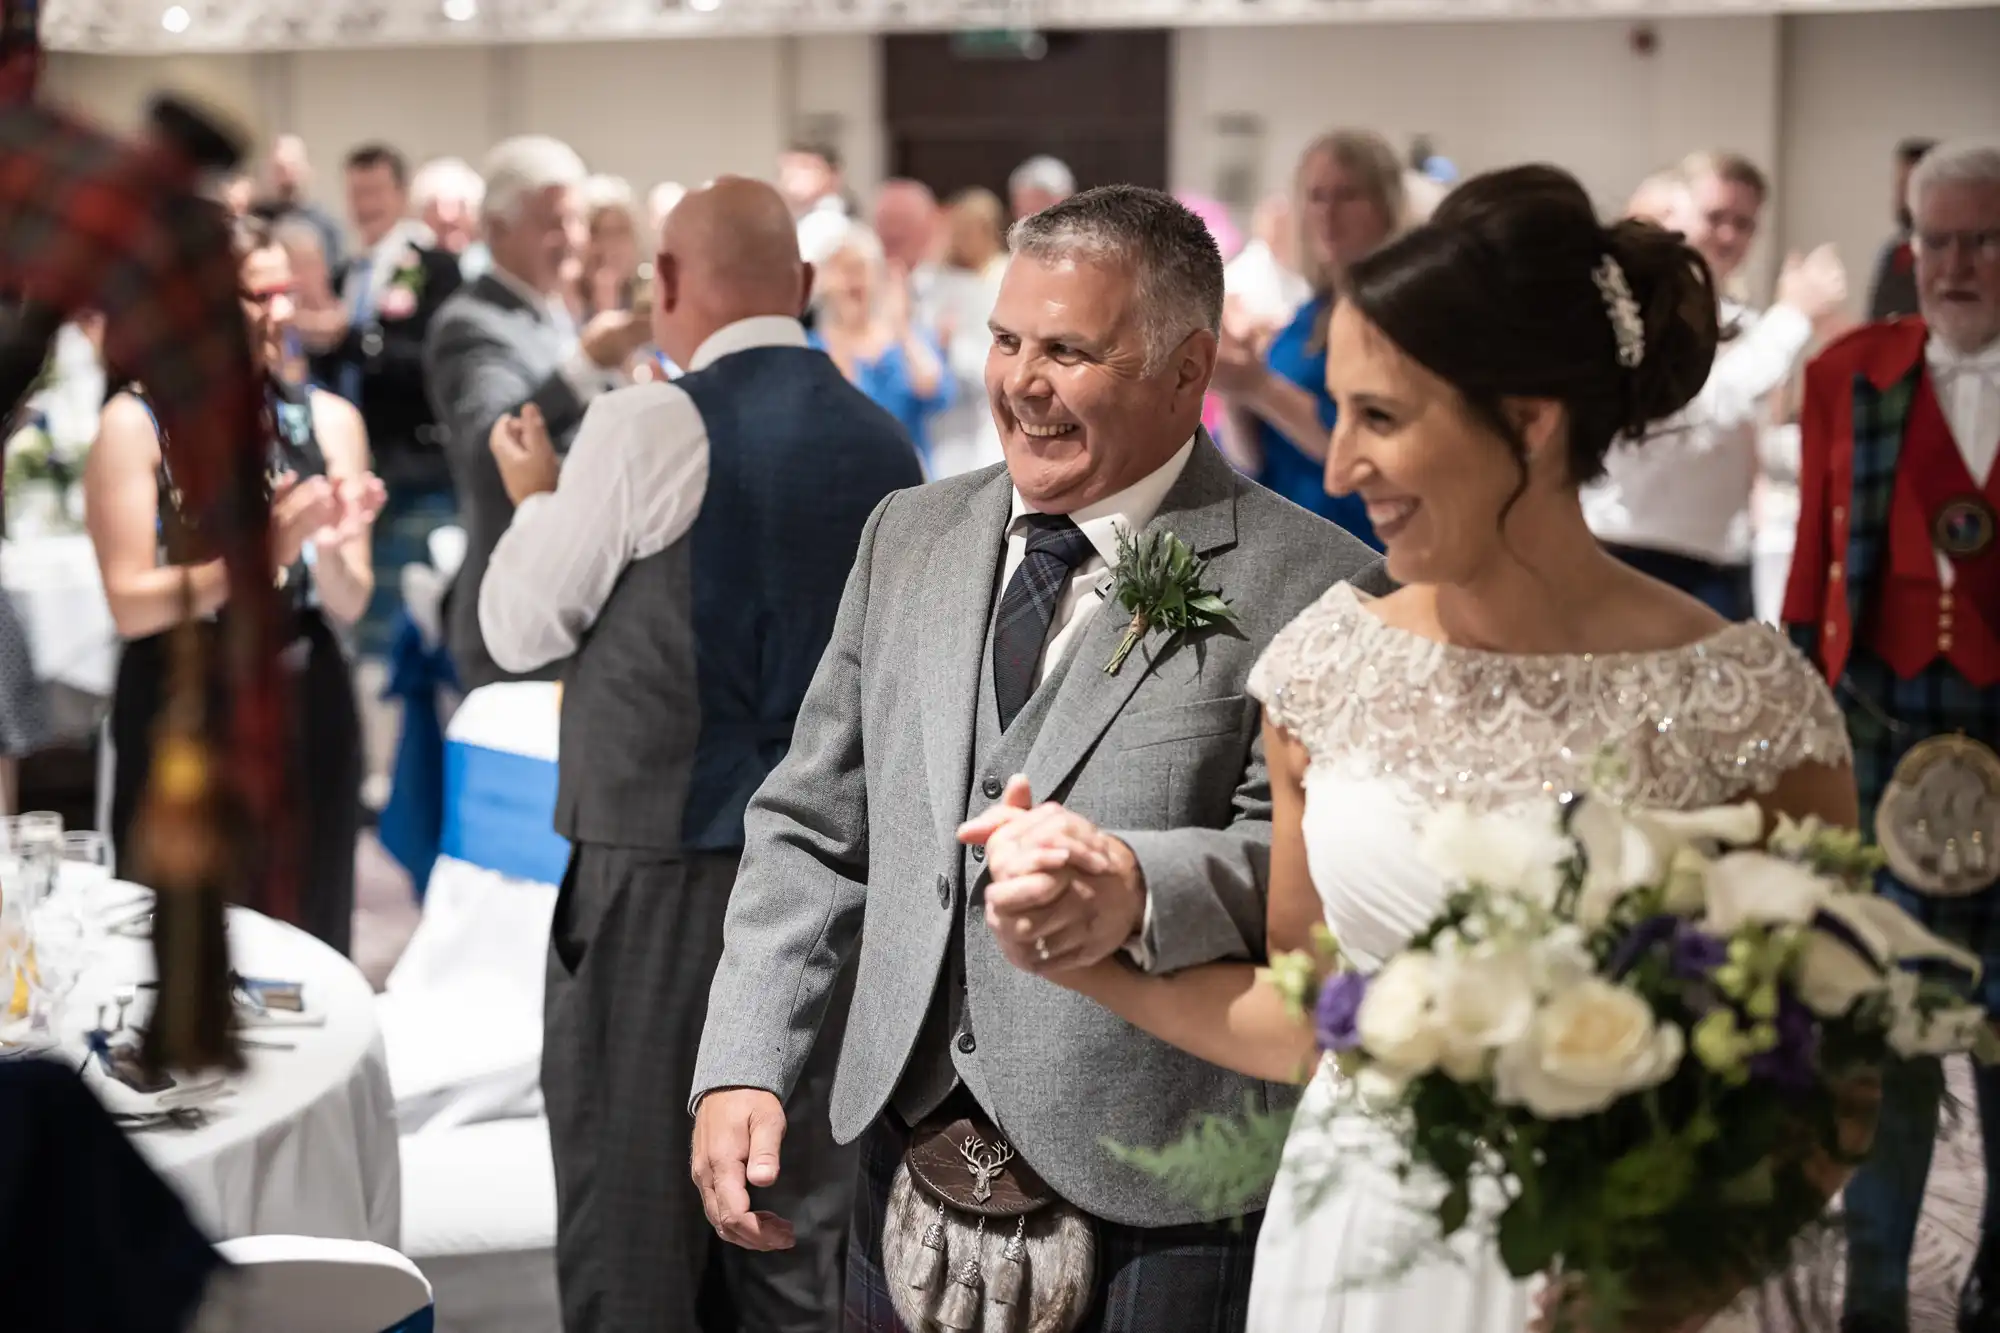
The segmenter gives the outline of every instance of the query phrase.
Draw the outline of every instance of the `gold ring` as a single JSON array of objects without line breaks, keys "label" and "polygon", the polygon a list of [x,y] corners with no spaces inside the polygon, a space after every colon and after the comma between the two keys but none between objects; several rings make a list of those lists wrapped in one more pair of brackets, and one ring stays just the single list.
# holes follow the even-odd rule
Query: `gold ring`
[{"label": "gold ring", "polygon": [[1038,936],[1034,943],[1035,950],[1038,960],[1044,963],[1050,962],[1051,956],[1044,938]]}]

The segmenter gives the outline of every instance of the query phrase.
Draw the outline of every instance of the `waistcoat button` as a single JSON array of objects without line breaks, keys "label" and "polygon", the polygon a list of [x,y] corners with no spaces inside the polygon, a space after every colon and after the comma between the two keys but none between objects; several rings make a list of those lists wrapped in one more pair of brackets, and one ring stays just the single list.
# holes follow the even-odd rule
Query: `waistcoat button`
[{"label": "waistcoat button", "polygon": [[983,780],[981,789],[984,796],[990,799],[998,799],[1004,792],[1004,783],[996,776],[988,775]]},{"label": "waistcoat button", "polygon": [[937,893],[941,905],[948,906],[951,900],[951,881],[947,875],[941,874],[937,876],[936,885]]},{"label": "waistcoat button", "polygon": [[972,1054],[976,1049],[976,1042],[974,1036],[969,1032],[962,1032],[958,1037],[956,1043],[958,1050],[965,1054]]}]

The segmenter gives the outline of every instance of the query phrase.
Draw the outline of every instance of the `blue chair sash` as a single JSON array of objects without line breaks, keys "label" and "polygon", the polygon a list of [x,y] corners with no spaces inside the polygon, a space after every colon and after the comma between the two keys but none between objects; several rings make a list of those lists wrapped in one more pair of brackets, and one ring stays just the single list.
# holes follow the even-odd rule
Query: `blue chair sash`
[{"label": "blue chair sash", "polygon": [[452,665],[443,647],[429,647],[406,610],[399,617],[389,661],[390,671],[382,698],[403,701],[402,728],[396,751],[390,799],[379,817],[378,838],[385,849],[412,877],[418,902],[422,902],[440,845],[445,818],[445,736],[438,718],[441,691],[455,683]]},{"label": "blue chair sash", "polygon": [[445,797],[441,854],[512,877],[548,884],[560,883],[569,857],[568,842],[553,831],[558,769],[552,761],[450,740],[445,747]]},{"label": "blue chair sash", "polygon": [[435,1333],[434,1306],[427,1306],[383,1332],[385,1333]]}]

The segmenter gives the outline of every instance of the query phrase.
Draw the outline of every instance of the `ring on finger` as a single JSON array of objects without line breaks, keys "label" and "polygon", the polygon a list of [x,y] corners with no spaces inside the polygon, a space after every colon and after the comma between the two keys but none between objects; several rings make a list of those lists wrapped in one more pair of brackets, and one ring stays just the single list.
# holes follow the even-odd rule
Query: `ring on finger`
[{"label": "ring on finger", "polygon": [[1034,942],[1035,953],[1039,961],[1045,963],[1049,962],[1052,956],[1046,942],[1045,937],[1037,936]]}]

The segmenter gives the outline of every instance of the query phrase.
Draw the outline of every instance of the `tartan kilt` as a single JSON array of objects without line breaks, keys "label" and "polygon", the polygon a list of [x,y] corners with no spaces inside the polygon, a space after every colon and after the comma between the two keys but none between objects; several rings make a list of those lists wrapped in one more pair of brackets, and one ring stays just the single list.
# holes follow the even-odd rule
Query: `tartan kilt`
[{"label": "tartan kilt", "polygon": [[[1874,838],[1877,807],[1898,763],[1917,743],[1935,736],[1956,733],[2000,750],[2000,688],[1975,687],[1945,661],[1935,661],[1915,678],[1902,679],[1870,652],[1855,651],[1839,691],[1852,745],[1864,833]],[[1934,898],[1913,890],[1884,869],[1879,880],[1882,893],[1933,932],[1978,954],[1985,969],[1979,993],[1990,1014],[2000,1017],[2000,884],[1966,897]]]},{"label": "tartan kilt", "polygon": [[[1078,1333],[1244,1333],[1252,1270],[1263,1213],[1229,1221],[1158,1228],[1133,1227],[1096,1219],[1097,1261],[1096,1292]],[[882,1262],[882,1233],[893,1182],[909,1135],[891,1112],[886,1112],[860,1139],[861,1161],[848,1248],[843,1333],[911,1333],[895,1315]]]}]

